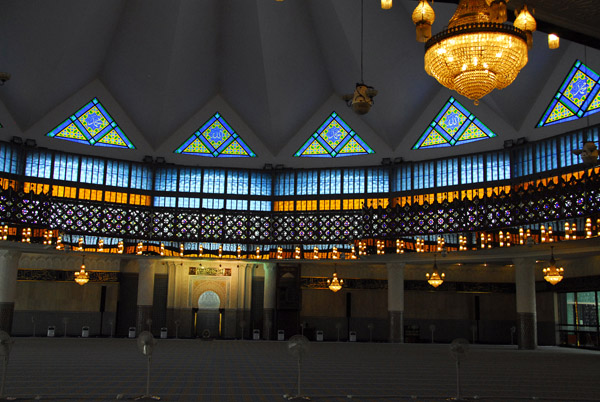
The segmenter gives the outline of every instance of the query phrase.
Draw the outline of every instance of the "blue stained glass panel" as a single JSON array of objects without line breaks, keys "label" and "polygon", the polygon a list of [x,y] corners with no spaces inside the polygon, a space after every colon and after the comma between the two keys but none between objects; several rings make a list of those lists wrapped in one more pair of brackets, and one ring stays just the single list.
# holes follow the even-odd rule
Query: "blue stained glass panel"
[{"label": "blue stained glass panel", "polygon": [[300,148],[294,155],[300,157],[339,157],[360,155],[373,154],[374,152],[359,135],[354,132],[350,127],[336,112],[332,112],[331,114]]},{"label": "blue stained glass panel", "polygon": [[577,60],[565,78],[537,125],[537,127],[541,127],[561,123],[578,119],[600,111],[599,105],[600,95],[600,75],[585,65],[581,61]]},{"label": "blue stained glass panel", "polygon": [[173,153],[203,156],[208,157],[256,157],[256,154],[251,149],[218,112],[207,121],[201,127],[178,148]]},{"label": "blue stained glass panel", "polygon": [[417,149],[453,146],[495,137],[497,135],[492,131],[454,98],[450,97],[449,99],[429,125],[415,144],[412,149]]},{"label": "blue stained glass panel", "polygon": [[47,134],[47,136],[94,146],[100,146],[135,149],[135,147],[97,98],[94,98],[75,113]]}]

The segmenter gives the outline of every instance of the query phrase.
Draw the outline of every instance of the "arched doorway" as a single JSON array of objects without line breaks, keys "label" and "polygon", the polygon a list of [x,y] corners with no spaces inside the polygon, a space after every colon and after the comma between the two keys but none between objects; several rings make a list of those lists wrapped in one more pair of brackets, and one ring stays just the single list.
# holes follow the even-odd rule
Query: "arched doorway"
[{"label": "arched doorway", "polygon": [[198,299],[198,310],[196,314],[196,336],[201,337],[209,338],[220,337],[220,314],[219,310],[220,304],[220,297],[216,292],[209,290],[201,294]]}]

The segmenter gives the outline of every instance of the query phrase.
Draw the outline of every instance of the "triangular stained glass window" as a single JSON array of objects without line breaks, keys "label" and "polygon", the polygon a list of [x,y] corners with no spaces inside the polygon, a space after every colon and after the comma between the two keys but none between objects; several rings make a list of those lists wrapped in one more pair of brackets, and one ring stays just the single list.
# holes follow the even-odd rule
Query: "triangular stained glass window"
[{"label": "triangular stained glass window", "polygon": [[71,116],[47,134],[47,136],[81,143],[86,145],[111,147],[135,149],[135,147],[96,97],[94,98]]},{"label": "triangular stained glass window", "polygon": [[418,149],[440,147],[446,147],[464,144],[466,143],[495,137],[497,135],[488,128],[477,118],[455,99],[451,97],[437,115],[415,144],[412,149]]},{"label": "triangular stained glass window", "polygon": [[573,120],[581,118],[600,111],[600,75],[579,61],[578,59],[569,72],[538,123],[536,127],[541,127]]},{"label": "triangular stained glass window", "polygon": [[373,154],[374,152],[362,139],[359,135],[355,133],[341,117],[335,111],[331,114],[294,155],[300,157],[340,157],[360,155]]},{"label": "triangular stained glass window", "polygon": [[189,138],[178,148],[174,152],[176,153],[212,157],[255,157],[256,155],[219,113],[217,113],[205,123]]}]

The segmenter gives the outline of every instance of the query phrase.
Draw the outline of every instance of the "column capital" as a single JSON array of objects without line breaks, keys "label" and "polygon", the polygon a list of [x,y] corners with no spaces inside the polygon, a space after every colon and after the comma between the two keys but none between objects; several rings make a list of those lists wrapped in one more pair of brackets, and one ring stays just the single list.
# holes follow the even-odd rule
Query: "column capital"
[{"label": "column capital", "polygon": [[532,257],[517,257],[512,260],[513,264],[514,264],[515,268],[522,267],[534,267],[536,263],[536,258]]},{"label": "column capital", "polygon": [[276,268],[277,264],[275,263],[264,263],[263,266],[264,271],[267,272],[267,271],[274,272]]},{"label": "column capital", "polygon": [[0,258],[5,259],[8,261],[15,259],[18,261],[22,254],[22,252],[17,250],[7,249],[0,249]]},{"label": "column capital", "polygon": [[388,271],[396,269],[403,269],[406,267],[406,263],[404,262],[389,262],[385,264]]},{"label": "column capital", "polygon": [[140,258],[138,261],[138,265],[140,270],[145,269],[149,269],[154,268],[155,259],[144,258]]}]

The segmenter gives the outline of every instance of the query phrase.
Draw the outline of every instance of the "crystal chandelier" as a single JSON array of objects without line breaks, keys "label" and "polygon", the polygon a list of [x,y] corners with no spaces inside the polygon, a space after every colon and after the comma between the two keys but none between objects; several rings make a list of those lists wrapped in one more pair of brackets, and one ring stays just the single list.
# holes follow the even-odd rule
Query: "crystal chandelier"
[{"label": "crystal chandelier", "polygon": [[89,282],[89,274],[85,269],[84,256],[82,259],[82,264],[79,271],[74,273],[75,277],[74,279],[76,283],[82,286]]},{"label": "crystal chandelier", "polygon": [[[523,30],[503,23],[506,18],[506,1],[472,0],[460,0],[457,10],[448,23],[448,28],[430,38],[425,44],[425,71],[446,87],[474,101],[477,106],[481,98],[495,89],[502,89],[511,84],[528,61],[527,33]],[[529,19],[526,25],[527,32],[534,29]]]},{"label": "crystal chandelier", "polygon": [[432,274],[426,273],[426,277],[429,284],[435,288],[436,288],[441,285],[444,281],[445,276],[445,272],[440,274],[438,272],[436,260],[434,255],[434,261],[433,270]]},{"label": "crystal chandelier", "polygon": [[343,283],[343,279],[338,279],[337,274],[338,273],[334,271],[332,279],[328,279],[327,282],[329,289],[335,292],[339,291],[342,287]]},{"label": "crystal chandelier", "polygon": [[553,245],[551,248],[551,258],[549,262],[550,263],[549,267],[543,269],[544,279],[551,284],[555,285],[560,282],[563,278],[563,274],[564,270],[562,267],[556,268],[556,262],[553,255]]}]

